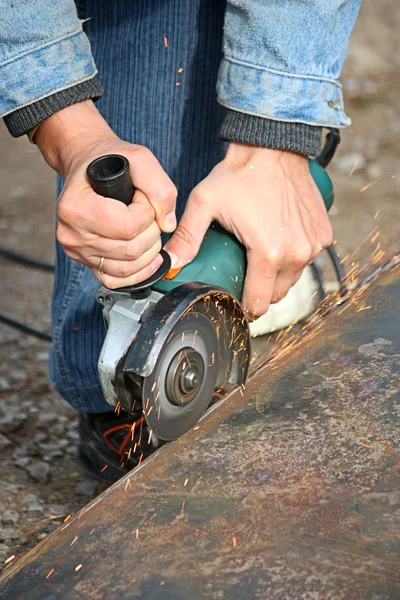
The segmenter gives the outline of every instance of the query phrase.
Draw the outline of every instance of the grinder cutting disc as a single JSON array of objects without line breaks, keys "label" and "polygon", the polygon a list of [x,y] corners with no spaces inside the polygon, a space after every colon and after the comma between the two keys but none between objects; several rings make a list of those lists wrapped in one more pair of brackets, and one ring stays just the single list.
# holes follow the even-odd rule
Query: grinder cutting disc
[{"label": "grinder cutting disc", "polygon": [[144,414],[148,425],[159,439],[168,441],[176,439],[191,428],[206,411],[216,386],[218,372],[219,346],[215,328],[209,318],[192,310],[177,322],[161,350],[151,375],[145,378],[142,390],[142,398]]}]

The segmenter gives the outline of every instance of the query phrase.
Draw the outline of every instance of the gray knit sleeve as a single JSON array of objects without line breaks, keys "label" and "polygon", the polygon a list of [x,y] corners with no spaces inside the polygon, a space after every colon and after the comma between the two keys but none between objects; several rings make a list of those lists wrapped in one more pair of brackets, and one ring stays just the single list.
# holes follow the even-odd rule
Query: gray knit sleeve
[{"label": "gray knit sleeve", "polygon": [[320,153],[321,147],[322,127],[293,122],[274,120],[243,113],[229,109],[220,130],[220,137],[224,140],[245,143],[250,145],[273,148],[283,150],[288,150],[308,156],[316,156]]},{"label": "gray knit sleeve", "polygon": [[4,121],[10,133],[14,137],[18,137],[25,134],[50,116],[64,108],[85,100],[91,99],[95,100],[102,96],[103,92],[103,88],[94,76],[92,79],[79,83],[68,88],[50,95],[24,107],[20,108],[5,116]]}]

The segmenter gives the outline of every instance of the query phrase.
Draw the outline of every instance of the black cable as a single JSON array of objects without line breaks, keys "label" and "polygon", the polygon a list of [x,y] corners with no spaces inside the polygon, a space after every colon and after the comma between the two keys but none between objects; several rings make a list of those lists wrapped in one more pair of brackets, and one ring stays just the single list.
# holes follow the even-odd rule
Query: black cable
[{"label": "black cable", "polygon": [[325,298],[325,293],[323,285],[323,281],[321,271],[317,265],[314,262],[309,264],[312,271],[312,273],[317,284],[318,290],[319,299],[322,300]]},{"label": "black cable", "polygon": [[48,272],[54,272],[54,265],[50,263],[45,262],[34,259],[13,251],[6,248],[0,247],[0,257],[5,258],[5,259],[28,267],[35,268]]},{"label": "black cable", "polygon": [[330,245],[327,249],[328,254],[330,258],[340,285],[339,291],[342,296],[348,293],[348,289],[345,280],[345,271],[340,261],[340,259],[336,252],[333,245]]},{"label": "black cable", "polygon": [[327,135],[326,138],[325,144],[319,156],[315,159],[322,167],[326,168],[331,161],[333,157],[340,142],[340,131],[336,128],[332,128]]},{"label": "black cable", "polygon": [[52,341],[52,336],[44,332],[37,330],[21,322],[14,319],[8,317],[0,313],[0,323],[4,324],[17,330],[25,334],[33,336],[42,340],[50,342]]}]

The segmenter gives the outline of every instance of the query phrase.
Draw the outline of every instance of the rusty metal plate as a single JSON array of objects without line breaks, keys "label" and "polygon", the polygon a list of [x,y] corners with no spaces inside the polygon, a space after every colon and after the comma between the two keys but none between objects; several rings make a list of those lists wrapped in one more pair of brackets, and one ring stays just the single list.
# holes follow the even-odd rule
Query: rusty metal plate
[{"label": "rusty metal plate", "polygon": [[336,310],[310,335],[306,335],[299,347],[281,356],[253,375],[245,391],[238,390],[212,409],[198,426],[176,442],[169,444],[128,476],[113,486],[13,566],[1,579],[1,597],[14,600],[115,600],[142,598],[159,600],[248,599],[394,599],[400,598],[400,476],[399,443],[400,272],[395,268],[374,281],[361,297]]}]

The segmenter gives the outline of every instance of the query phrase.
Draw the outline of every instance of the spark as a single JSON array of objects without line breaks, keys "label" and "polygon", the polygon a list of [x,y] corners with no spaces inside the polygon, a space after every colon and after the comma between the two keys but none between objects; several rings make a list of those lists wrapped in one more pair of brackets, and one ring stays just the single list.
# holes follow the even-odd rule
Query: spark
[{"label": "spark", "polygon": [[380,210],[377,210],[377,211],[374,216],[374,220],[375,219],[378,217]]},{"label": "spark", "polygon": [[[371,239],[370,243],[373,244],[379,236],[380,235],[380,231],[377,231],[376,233]],[[375,216],[374,218],[374,220],[379,212],[380,211],[378,211]]]},{"label": "spark", "polygon": [[183,500],[180,512],[180,515],[181,517],[184,516],[184,510],[185,504],[185,500]]},{"label": "spark", "polygon": [[157,383],[155,380],[152,386],[151,391],[152,392],[154,392],[155,388],[157,384]]},{"label": "spark", "polygon": [[76,572],[80,570],[81,569],[83,565],[82,564],[78,564],[75,568],[75,570]]},{"label": "spark", "polygon": [[182,67],[178,69],[178,73],[182,73],[184,70]]},{"label": "spark", "polygon": [[4,562],[4,564],[7,564],[13,560],[16,556],[17,555],[11,555],[11,556],[7,558]]},{"label": "spark", "polygon": [[152,438],[153,431],[150,429],[148,440],[148,444],[149,446]]},{"label": "spark", "polygon": [[184,482],[184,487],[186,487],[189,480],[187,477]]},{"label": "spark", "polygon": [[200,428],[200,427],[201,426],[197,426],[192,429],[197,430]]},{"label": "spark", "polygon": [[176,82],[175,86],[176,84],[176,87],[178,87],[182,84],[180,82]]},{"label": "spark", "polygon": [[55,570],[53,567],[48,573],[46,576],[46,579],[49,579],[52,574],[53,574]]},{"label": "spark", "polygon": [[370,309],[372,307],[370,306],[363,306],[359,308],[359,310],[358,308],[356,312],[359,312]]},{"label": "spark", "polygon": [[165,48],[168,48],[168,39],[165,35],[164,37],[164,44]]},{"label": "spark", "polygon": [[365,191],[377,183],[380,180],[373,180],[366,185],[360,189],[360,192],[364,192]]},{"label": "spark", "polygon": [[71,546],[78,540],[79,536],[75,535],[74,539],[73,540],[70,545]]},{"label": "spark", "polygon": [[126,492],[128,488],[132,488],[131,487],[130,479],[129,478],[126,482],[124,491]]},{"label": "spark", "polygon": [[103,473],[108,467],[107,463],[101,470],[100,472]]},{"label": "spark", "polygon": [[233,547],[236,547],[237,545],[237,539],[236,537],[232,537],[232,541]]},{"label": "spark", "polygon": [[348,179],[349,178],[353,175],[355,170],[356,170],[357,166],[357,161],[354,161],[354,163],[348,175]]},{"label": "spark", "polygon": [[95,528],[93,528],[89,533],[89,535],[92,535],[95,530]]},{"label": "spark", "polygon": [[139,537],[139,529],[137,528],[135,533],[136,535],[136,539],[140,538]]}]

